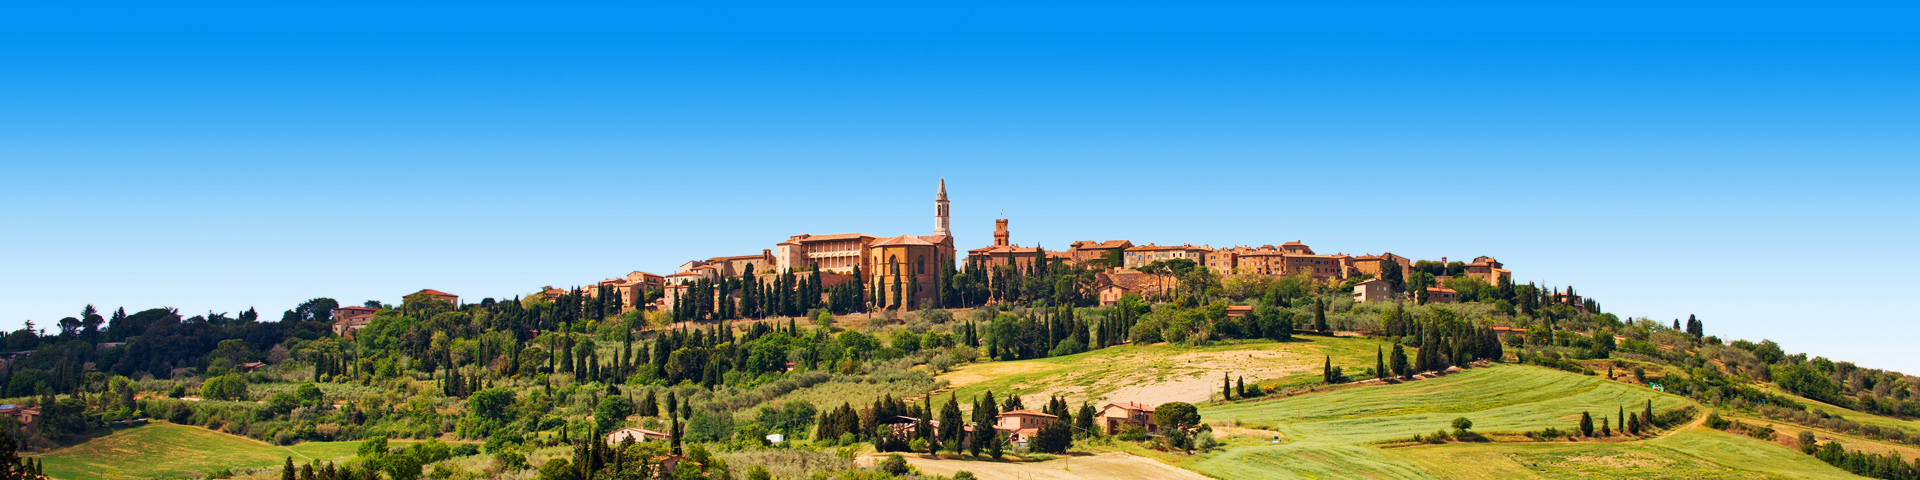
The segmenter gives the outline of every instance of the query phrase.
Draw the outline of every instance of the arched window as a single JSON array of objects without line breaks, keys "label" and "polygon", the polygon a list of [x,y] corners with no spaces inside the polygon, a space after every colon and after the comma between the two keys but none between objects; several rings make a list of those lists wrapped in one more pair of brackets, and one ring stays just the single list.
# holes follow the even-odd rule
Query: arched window
[{"label": "arched window", "polygon": [[916,275],[925,273],[925,264],[924,257],[916,256],[915,261],[915,273]]},{"label": "arched window", "polygon": [[895,275],[899,275],[899,263],[896,257],[890,256],[888,258],[889,274]]}]

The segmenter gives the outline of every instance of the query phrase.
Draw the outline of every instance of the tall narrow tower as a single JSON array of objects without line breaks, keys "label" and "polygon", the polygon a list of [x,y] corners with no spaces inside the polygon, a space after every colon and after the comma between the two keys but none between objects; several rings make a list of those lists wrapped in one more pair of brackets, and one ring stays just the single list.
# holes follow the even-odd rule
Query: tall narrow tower
[{"label": "tall narrow tower", "polygon": [[944,181],[942,177],[936,199],[936,225],[933,234],[935,236],[951,236],[950,228],[949,203]]}]

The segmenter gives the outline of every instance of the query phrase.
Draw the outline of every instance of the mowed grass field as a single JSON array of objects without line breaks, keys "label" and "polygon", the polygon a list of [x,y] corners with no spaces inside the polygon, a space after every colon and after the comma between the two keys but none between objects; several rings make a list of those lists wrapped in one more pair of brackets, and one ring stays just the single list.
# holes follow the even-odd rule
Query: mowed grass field
[{"label": "mowed grass field", "polygon": [[1726,478],[1755,479],[1860,479],[1814,458],[1764,441],[1706,429],[1690,429],[1650,441],[1618,443],[1576,442],[1485,444],[1454,444],[1391,449],[1386,451],[1389,456],[1421,468],[1434,478],[1466,480],[1493,479],[1703,479]]},{"label": "mowed grass field", "polygon": [[46,475],[63,480],[94,480],[162,478],[204,474],[219,468],[262,468],[282,465],[290,455],[297,464],[312,460],[343,460],[354,456],[361,442],[311,442],[282,447],[242,437],[220,433],[202,428],[164,423],[155,424],[125,429],[76,445],[34,456],[44,462]]},{"label": "mowed grass field", "polygon": [[1231,448],[1185,466],[1216,478],[1378,478],[1382,479],[1507,478],[1849,478],[1844,472],[1777,445],[1714,431],[1690,430],[1646,441],[1459,444],[1383,449],[1369,445],[1373,442],[1402,439],[1443,429],[1456,417],[1469,417],[1480,432],[1519,432],[1551,427],[1572,430],[1583,410],[1596,417],[1614,417],[1622,406],[1634,412],[1652,399],[1656,411],[1692,403],[1686,399],[1627,384],[1543,368],[1505,365],[1469,370],[1444,377],[1396,385],[1368,386],[1270,401],[1221,405],[1201,409],[1207,422],[1238,422],[1282,432],[1288,443]]},{"label": "mowed grass field", "polygon": [[1317,382],[1326,356],[1331,356],[1334,364],[1354,373],[1374,365],[1377,347],[1391,348],[1389,344],[1370,339],[1322,337],[1299,337],[1289,342],[1253,341],[1194,347],[1166,345],[1124,345],[1067,356],[1041,359],[970,364],[938,377],[951,383],[961,398],[971,398],[989,390],[1001,398],[1010,393],[1021,395],[1028,405],[1044,402],[1048,395],[1063,395],[1071,402],[1132,401],[1151,404],[1179,401],[1194,403],[1205,401],[1220,391],[1222,374],[1245,378],[1249,384],[1276,381],[1287,383],[1309,377]]}]

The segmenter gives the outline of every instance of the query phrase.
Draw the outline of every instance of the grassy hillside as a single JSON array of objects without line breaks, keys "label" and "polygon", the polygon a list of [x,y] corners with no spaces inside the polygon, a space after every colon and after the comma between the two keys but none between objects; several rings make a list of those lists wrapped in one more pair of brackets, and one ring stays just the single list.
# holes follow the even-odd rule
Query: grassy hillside
[{"label": "grassy hillside", "polygon": [[1372,442],[1405,438],[1445,428],[1454,417],[1469,417],[1481,432],[1538,430],[1547,427],[1571,429],[1582,411],[1611,418],[1623,405],[1631,411],[1651,399],[1658,410],[1691,403],[1685,399],[1626,384],[1553,370],[1520,366],[1498,366],[1400,385],[1363,387],[1263,402],[1228,404],[1201,410],[1208,422],[1236,421],[1282,432],[1291,443],[1233,448],[1189,465],[1195,470],[1219,478],[1571,478],[1582,477],[1665,478],[1848,478],[1847,474],[1808,457],[1776,445],[1713,431],[1685,431],[1655,440],[1620,443],[1584,442],[1465,444],[1382,449],[1367,445]]},{"label": "grassy hillside", "polygon": [[1593,479],[1616,478],[1652,479],[1750,478],[1793,479],[1859,479],[1806,455],[1759,440],[1703,429],[1691,429],[1651,441],[1626,443],[1564,442],[1529,444],[1456,444],[1391,449],[1384,451],[1388,456],[1421,468],[1434,478],[1453,479]]},{"label": "grassy hillside", "polygon": [[1048,394],[1065,395],[1071,402],[1108,400],[1162,403],[1170,401],[1203,402],[1220,391],[1222,374],[1246,377],[1249,383],[1257,381],[1286,383],[1303,379],[1319,380],[1325,356],[1332,356],[1334,363],[1355,372],[1375,364],[1376,347],[1391,346],[1380,341],[1354,338],[1298,337],[1292,342],[1248,341],[1192,348],[1165,344],[1120,346],[1068,356],[1008,362],[990,362],[966,365],[940,377],[956,386],[960,397],[969,398],[991,389],[999,397],[1013,391],[1028,400],[1044,400]]},{"label": "grassy hillside", "polygon": [[1576,425],[1581,411],[1591,412],[1594,417],[1613,417],[1621,406],[1633,411],[1652,399],[1656,410],[1688,404],[1688,400],[1617,382],[1542,368],[1514,366],[1472,369],[1444,377],[1395,385],[1362,387],[1264,402],[1240,403],[1202,409],[1203,416],[1208,422],[1231,421],[1285,426],[1287,433],[1299,440],[1324,440],[1353,443],[1405,438],[1445,428],[1452,419],[1463,416],[1473,419],[1476,431],[1521,431],[1552,427],[1566,429]]},{"label": "grassy hillside", "polygon": [[49,476],[63,480],[134,479],[199,475],[218,468],[254,468],[280,466],[290,455],[298,463],[309,459],[340,460],[354,456],[360,442],[311,442],[283,447],[196,427],[157,423],[146,426],[126,429],[81,444],[39,455]]}]

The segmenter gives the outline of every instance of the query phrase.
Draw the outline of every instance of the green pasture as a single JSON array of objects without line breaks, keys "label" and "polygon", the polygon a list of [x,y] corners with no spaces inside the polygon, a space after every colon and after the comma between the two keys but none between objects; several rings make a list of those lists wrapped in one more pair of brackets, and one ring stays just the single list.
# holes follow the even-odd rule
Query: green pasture
[{"label": "green pasture", "polygon": [[1621,407],[1636,412],[1652,399],[1656,411],[1688,404],[1689,400],[1633,385],[1549,369],[1525,366],[1499,366],[1469,370],[1443,377],[1395,385],[1367,386],[1269,401],[1246,402],[1202,408],[1207,422],[1231,422],[1278,431],[1287,436],[1288,443],[1235,447],[1184,466],[1217,478],[1376,478],[1381,479],[1496,478],[1848,478],[1846,473],[1786,448],[1730,434],[1706,430],[1688,430],[1644,441],[1610,442],[1465,443],[1382,449],[1371,444],[1446,429],[1453,418],[1468,417],[1479,432],[1520,432],[1552,427],[1572,431],[1582,410],[1598,417],[1614,417]]},{"label": "green pasture", "polygon": [[219,468],[259,468],[283,465],[288,456],[299,464],[310,460],[342,460],[354,456],[361,442],[309,442],[284,447],[196,427],[159,423],[145,426],[123,429],[82,443],[35,456],[43,462],[47,476],[64,480],[126,479],[170,478],[204,474]]},{"label": "green pasture", "polygon": [[1394,385],[1360,387],[1270,401],[1247,402],[1202,408],[1203,418],[1210,422],[1235,421],[1257,425],[1276,425],[1295,440],[1320,440],[1352,444],[1405,438],[1446,428],[1455,417],[1469,417],[1479,432],[1525,431],[1551,427],[1567,430],[1576,426],[1581,412],[1588,412],[1594,417],[1616,417],[1620,407],[1635,412],[1652,399],[1656,411],[1691,403],[1686,399],[1619,382],[1543,368],[1501,365],[1487,368],[1469,369],[1452,375]]},{"label": "green pasture", "polygon": [[1466,480],[1489,479],[1706,479],[1727,478],[1750,479],[1845,479],[1858,478],[1811,457],[1767,442],[1713,430],[1696,429],[1677,432],[1672,436],[1641,442],[1610,443],[1582,442],[1454,444],[1387,449],[1384,454],[1429,472],[1433,478]]}]

